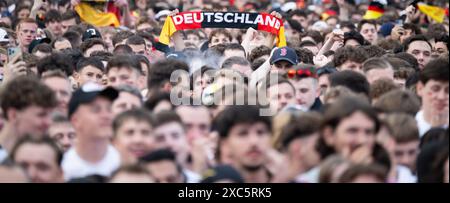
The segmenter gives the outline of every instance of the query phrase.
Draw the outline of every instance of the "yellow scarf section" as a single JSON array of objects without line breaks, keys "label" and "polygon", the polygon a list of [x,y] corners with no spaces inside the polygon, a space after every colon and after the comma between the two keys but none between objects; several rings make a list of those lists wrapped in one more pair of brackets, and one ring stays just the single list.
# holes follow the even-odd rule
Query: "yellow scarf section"
[{"label": "yellow scarf section", "polygon": [[[178,31],[173,22],[173,21],[172,17],[168,16],[166,20],[162,29],[161,33],[159,37],[159,42],[166,45],[169,45],[171,36],[176,32]],[[285,31],[284,26],[281,26],[278,34],[276,39],[276,43],[277,47],[283,47],[287,46],[286,38],[285,35]]]},{"label": "yellow scarf section", "polygon": [[430,17],[434,20],[439,23],[443,23],[445,18],[445,9],[439,7],[433,6],[428,5],[423,3],[419,3],[418,6],[419,10],[425,14]]},{"label": "yellow scarf section", "polygon": [[104,27],[113,25],[115,27],[119,27],[120,23],[115,14],[102,12],[95,9],[87,3],[86,2],[82,2],[76,6],[75,10],[78,14],[82,20],[92,25],[99,27]]}]

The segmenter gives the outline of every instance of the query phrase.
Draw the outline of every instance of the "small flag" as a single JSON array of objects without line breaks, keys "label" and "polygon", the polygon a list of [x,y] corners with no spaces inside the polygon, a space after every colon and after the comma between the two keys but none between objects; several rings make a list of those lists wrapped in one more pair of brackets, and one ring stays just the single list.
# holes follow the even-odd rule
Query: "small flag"
[{"label": "small flag", "polygon": [[419,10],[425,14],[430,17],[434,20],[439,23],[441,23],[444,21],[446,13],[445,9],[435,6],[431,6],[423,3],[419,3],[418,6]]},{"label": "small flag", "polygon": [[384,9],[384,8],[387,4],[386,0],[375,0],[370,3],[367,11],[363,18],[363,19],[370,20],[377,19],[384,15],[385,10]]},{"label": "small flag", "polygon": [[82,2],[76,6],[75,10],[78,14],[82,20],[92,25],[99,27],[112,26],[116,27],[120,26],[120,22],[116,14],[109,12],[107,13],[99,11],[95,9],[87,3],[86,2]]}]

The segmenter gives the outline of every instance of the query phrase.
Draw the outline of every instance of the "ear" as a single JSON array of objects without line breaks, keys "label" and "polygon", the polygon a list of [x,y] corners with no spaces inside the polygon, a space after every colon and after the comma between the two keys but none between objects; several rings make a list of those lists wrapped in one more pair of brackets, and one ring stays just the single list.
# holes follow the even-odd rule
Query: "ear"
[{"label": "ear", "polygon": [[172,84],[171,86],[170,82],[167,82],[162,85],[162,91],[164,92],[168,92],[169,94],[172,88]]},{"label": "ear", "polygon": [[419,81],[416,86],[416,91],[418,96],[422,97],[421,98],[423,97],[424,85],[423,83]]},{"label": "ear", "polygon": [[330,146],[333,146],[335,142],[335,138],[333,134],[333,129],[330,127],[324,127],[326,128],[322,131],[322,135],[326,144]]},{"label": "ear", "polygon": [[321,89],[319,85],[318,86],[318,82],[317,80],[316,94],[316,98],[320,97],[321,93]]},{"label": "ear", "polygon": [[7,115],[7,120],[11,122],[12,121],[17,120],[17,115],[18,117],[17,113],[18,113],[16,109],[12,108],[10,108],[10,110],[9,108],[5,114]]},{"label": "ear", "polygon": [[297,155],[301,154],[302,146],[301,148],[302,142],[297,139],[298,140],[293,140],[289,146],[288,145],[288,149],[289,153],[294,155],[295,156],[299,156]]},{"label": "ear", "polygon": [[78,72],[74,71],[72,75],[72,77],[76,80],[78,80],[80,78],[80,74]]}]

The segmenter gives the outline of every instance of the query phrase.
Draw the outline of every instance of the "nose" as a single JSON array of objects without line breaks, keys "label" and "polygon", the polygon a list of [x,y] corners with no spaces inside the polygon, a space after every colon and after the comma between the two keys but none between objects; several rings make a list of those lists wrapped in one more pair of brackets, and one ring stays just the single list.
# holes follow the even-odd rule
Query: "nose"
[{"label": "nose", "polygon": [[368,144],[370,139],[369,137],[370,136],[365,133],[366,132],[360,131],[362,132],[358,133],[356,141],[356,144],[360,146],[364,146]]},{"label": "nose", "polygon": [[65,146],[70,147],[71,145],[71,138],[70,140],[69,135],[64,135],[62,140],[61,141],[62,145]]},{"label": "nose", "polygon": [[437,97],[438,95],[438,99],[443,100],[448,99],[449,98],[449,94],[448,93],[447,94],[445,90],[441,90],[438,94]]},{"label": "nose", "polygon": [[27,172],[29,177],[33,182],[37,182],[39,178],[38,179],[39,175],[38,177],[38,172],[35,167],[31,166],[27,168]]}]

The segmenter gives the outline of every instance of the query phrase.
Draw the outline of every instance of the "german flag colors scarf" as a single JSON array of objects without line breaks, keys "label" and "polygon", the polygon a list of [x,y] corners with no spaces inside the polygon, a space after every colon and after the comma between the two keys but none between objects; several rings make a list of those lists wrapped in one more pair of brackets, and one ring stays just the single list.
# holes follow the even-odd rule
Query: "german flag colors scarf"
[{"label": "german flag colors scarf", "polygon": [[[76,6],[75,10],[83,21],[95,26],[100,27],[110,26],[119,27],[120,25],[119,17],[115,14],[117,13],[109,12],[105,13],[98,10],[94,8],[86,2],[82,2]],[[111,10],[110,6],[108,4],[108,10]]]},{"label": "german flag colors scarf", "polygon": [[447,11],[443,8],[442,8],[435,6],[428,5],[424,3],[418,3],[417,6],[420,11],[430,17],[434,20],[439,23],[443,23],[445,18],[446,12]]},{"label": "german flag colors scarf", "polygon": [[225,12],[184,12],[176,15],[167,17],[159,38],[159,43],[164,46],[169,46],[171,36],[176,32],[181,30],[185,30],[205,28],[229,28],[244,29],[253,28],[257,30],[265,31],[273,34],[277,36],[276,46],[281,47],[286,46],[286,41],[283,22],[282,20],[269,14],[263,13],[247,13]]},{"label": "german flag colors scarf", "polygon": [[386,0],[373,0],[369,5],[368,9],[363,17],[363,19],[370,20],[377,19],[384,15],[385,10],[384,7],[387,3]]}]

